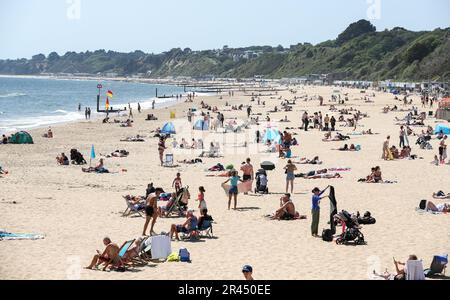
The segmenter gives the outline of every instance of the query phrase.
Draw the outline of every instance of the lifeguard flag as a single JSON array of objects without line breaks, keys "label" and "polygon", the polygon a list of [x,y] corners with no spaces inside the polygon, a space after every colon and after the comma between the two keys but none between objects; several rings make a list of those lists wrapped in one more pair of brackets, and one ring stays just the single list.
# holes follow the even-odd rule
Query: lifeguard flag
[{"label": "lifeguard flag", "polygon": [[112,98],[113,98],[113,94],[112,91],[108,90],[107,95],[107,97]]},{"label": "lifeguard flag", "polygon": [[108,96],[106,100],[106,104],[105,107],[106,105],[106,110],[109,110],[110,105]]}]

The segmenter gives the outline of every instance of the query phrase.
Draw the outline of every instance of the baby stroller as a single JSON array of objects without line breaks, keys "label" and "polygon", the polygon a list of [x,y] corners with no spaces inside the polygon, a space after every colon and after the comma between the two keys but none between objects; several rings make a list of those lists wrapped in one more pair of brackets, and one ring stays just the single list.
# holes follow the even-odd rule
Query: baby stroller
[{"label": "baby stroller", "polygon": [[70,159],[72,162],[72,164],[82,165],[87,164],[87,163],[82,154],[76,149],[71,149],[70,154]]},{"label": "baby stroller", "polygon": [[342,211],[342,212],[337,214],[335,217],[336,220],[341,222],[345,226],[345,230],[336,240],[336,244],[341,245],[347,245],[351,244],[356,245],[365,245],[364,236],[360,231],[360,227],[358,223],[356,218],[346,211]]},{"label": "baby stroller", "polygon": [[267,178],[267,174],[265,170],[264,169],[260,169],[256,174],[256,183],[255,194],[259,193],[262,194],[268,194],[269,192],[268,186],[267,185],[268,181]]},{"label": "baby stroller", "polygon": [[430,145],[429,140],[431,140],[431,137],[427,136],[425,137],[419,137],[416,143],[416,144],[421,146],[419,147],[422,149],[432,150],[433,148],[431,144]]}]

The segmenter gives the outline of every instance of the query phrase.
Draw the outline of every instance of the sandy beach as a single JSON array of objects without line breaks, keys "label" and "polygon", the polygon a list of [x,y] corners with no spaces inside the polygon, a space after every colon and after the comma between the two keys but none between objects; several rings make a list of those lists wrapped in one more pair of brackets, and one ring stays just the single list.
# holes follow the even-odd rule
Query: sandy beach
[{"label": "sandy beach", "polygon": [[[392,257],[404,262],[411,253],[422,259],[426,269],[434,256],[450,252],[450,218],[444,214],[418,213],[416,209],[422,199],[433,200],[433,193],[439,191],[450,192],[450,165],[436,166],[430,163],[438,152],[438,139],[430,140],[434,150],[424,150],[415,145],[417,137],[409,136],[412,152],[422,159],[385,161],[381,159],[383,141],[391,134],[391,145],[399,145],[397,118],[403,118],[407,112],[381,113],[386,105],[403,107],[402,102],[394,100],[394,95],[370,90],[363,94],[357,89],[316,86],[294,86],[296,95],[287,90],[272,96],[259,97],[267,104],[258,106],[246,93],[236,91],[233,97],[223,94],[221,100],[218,96],[196,97],[193,103],[181,103],[169,108],[152,111],[134,112],[133,128],[122,128],[117,124],[102,124],[101,119],[53,126],[54,139],[41,138],[46,129],[30,130],[35,143],[31,145],[0,145],[0,164],[11,173],[0,178],[0,227],[8,232],[45,234],[45,240],[0,241],[0,279],[176,279],[180,280],[241,279],[241,267],[247,263],[253,266],[255,278],[268,280],[289,279],[370,279],[371,270],[394,272]],[[224,178],[207,176],[205,170],[219,163],[238,167],[249,156],[257,170],[261,162],[274,157],[263,152],[265,146],[254,144],[255,126],[238,135],[196,131],[195,137],[204,139],[206,148],[209,140],[226,141],[221,158],[202,158],[203,164],[189,165],[182,164],[177,168],[164,168],[159,165],[157,146],[158,141],[151,132],[170,120],[170,112],[175,112],[177,118],[172,121],[179,132],[176,136],[178,143],[183,137],[189,142],[192,138],[192,132],[186,122],[186,111],[194,106],[201,111],[201,101],[222,111],[227,119],[237,118],[241,122],[248,120],[246,110],[234,111],[224,105],[251,105],[254,114],[260,114],[260,130],[264,129],[267,112],[280,104],[279,97],[290,100],[305,95],[309,97],[323,96],[325,106],[319,106],[319,100],[305,101],[298,99],[291,112],[270,113],[270,118],[282,132],[287,126],[300,145],[292,148],[294,159],[320,157],[322,165],[297,165],[298,173],[327,168],[352,168],[342,173],[342,178],[309,180],[296,178],[292,198],[297,210],[308,219],[292,221],[270,221],[263,217],[279,209],[279,200],[285,191],[284,159],[276,159],[276,169],[268,173],[270,195],[239,195],[237,211],[227,211],[227,198],[221,186]],[[181,173],[183,185],[188,186],[191,194],[189,205],[199,215],[196,199],[200,185],[206,188],[205,200],[214,219],[214,238],[191,242],[172,242],[172,251],[187,247],[193,263],[153,263],[125,273],[84,270],[97,250],[103,250],[102,239],[107,236],[120,246],[125,241],[140,237],[145,219],[138,217],[121,217],[126,205],[122,195],[144,195],[148,182],[172,192],[171,184],[177,172]],[[311,190],[315,187],[324,188],[329,185],[335,186],[339,212],[344,209],[353,213],[370,211],[378,223],[362,227],[367,246],[344,246],[311,237]],[[317,130],[306,131],[299,129],[303,112],[328,114],[337,118],[341,114],[329,111],[331,103],[339,109],[352,107],[369,116],[360,120],[356,131],[372,129],[376,135],[352,135],[348,142],[323,142],[324,133]],[[92,144],[97,152],[96,164],[101,155],[124,149],[131,153],[127,158],[105,158],[105,165],[112,174],[89,174],[81,172],[81,166],[57,166],[55,158],[61,151],[69,155],[71,148],[79,149],[88,161]],[[398,182],[393,184],[378,184],[358,183],[358,179],[367,177],[374,166],[381,166],[383,179]],[[183,224],[184,218],[158,218],[155,232],[168,232],[171,224]],[[170,138],[166,144],[176,161],[197,158],[197,152],[173,150]],[[329,202],[325,198],[321,204],[322,210],[319,229],[327,228]],[[343,106],[329,100],[337,88],[341,95],[348,93],[349,101]],[[362,150],[358,152],[343,152],[332,150],[347,144],[361,144]],[[138,135],[146,136],[143,143],[119,142],[124,138]],[[410,97],[421,112],[435,109],[421,109],[420,95]],[[433,127],[438,123],[449,123],[428,117],[424,123]],[[353,128],[343,127],[337,122],[337,130],[343,134],[352,133]],[[158,117],[159,121],[143,121],[149,112]],[[373,103],[367,103],[361,98],[373,94]],[[411,127],[417,135],[427,127]],[[291,122],[277,123],[286,116]],[[246,141],[248,148],[235,146]]]}]

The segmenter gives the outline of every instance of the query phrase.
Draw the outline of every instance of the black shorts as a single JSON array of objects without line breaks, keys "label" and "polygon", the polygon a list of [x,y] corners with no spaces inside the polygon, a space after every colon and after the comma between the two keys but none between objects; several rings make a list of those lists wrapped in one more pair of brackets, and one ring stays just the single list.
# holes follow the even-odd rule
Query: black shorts
[{"label": "black shorts", "polygon": [[443,147],[439,147],[439,155],[442,156],[444,152],[444,148]]},{"label": "black shorts", "polygon": [[251,175],[243,175],[243,181],[250,181],[252,177]]},{"label": "black shorts", "polygon": [[148,206],[145,208],[145,212],[147,216],[152,217],[154,214],[154,208],[152,206]]}]

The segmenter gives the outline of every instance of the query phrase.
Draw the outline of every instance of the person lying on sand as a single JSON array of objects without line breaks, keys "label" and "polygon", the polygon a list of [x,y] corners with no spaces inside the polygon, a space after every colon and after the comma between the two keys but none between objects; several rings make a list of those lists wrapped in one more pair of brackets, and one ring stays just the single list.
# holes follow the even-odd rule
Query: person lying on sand
[{"label": "person lying on sand", "polygon": [[202,163],[204,162],[200,159],[194,159],[188,160],[190,159],[183,159],[185,160],[178,161],[178,163],[183,164],[197,164]]},{"label": "person lying on sand", "polygon": [[338,173],[328,173],[329,170],[327,169],[321,169],[323,170],[312,171],[305,173],[296,174],[295,177],[297,177],[307,179],[326,179],[341,178],[342,176]]},{"label": "person lying on sand", "polygon": [[4,169],[0,166],[0,175],[7,175],[8,173],[8,171]]},{"label": "person lying on sand", "polygon": [[336,150],[341,151],[358,151],[357,147],[353,144],[351,144],[349,148],[348,144],[345,144],[344,146]]},{"label": "person lying on sand", "polygon": [[93,267],[98,268],[99,266],[103,264],[105,265],[103,269],[103,271],[107,271],[106,270],[109,265],[114,265],[119,263],[120,262],[119,251],[119,246],[111,241],[110,238],[106,237],[103,239],[103,243],[106,247],[103,253],[102,253],[98,250],[97,249],[97,254],[92,259],[91,263],[86,269],[92,270],[95,268]]},{"label": "person lying on sand", "polygon": [[137,135],[136,137],[128,137],[119,141],[123,142],[145,142],[145,141],[141,136]]},{"label": "person lying on sand", "polygon": [[[393,257],[394,265],[396,270],[396,274],[391,274],[387,272],[387,269],[384,274],[377,274],[375,270],[373,272],[374,275],[378,277],[384,278],[386,280],[406,280],[406,271],[407,273],[406,267],[406,263],[402,263],[397,261]],[[416,255],[410,255],[408,259],[408,261],[417,261],[418,259]],[[399,267],[401,266],[405,266],[403,268]]]},{"label": "person lying on sand", "polygon": [[300,164],[305,164],[318,165],[322,164],[322,161],[320,161],[319,156],[314,157],[312,160],[311,160],[304,158],[301,159],[300,162],[295,162],[293,163]]},{"label": "person lying on sand", "polygon": [[434,204],[433,202],[429,201],[427,203],[427,210],[434,212],[446,213],[450,213],[450,202],[443,203],[439,204]]},{"label": "person lying on sand", "polygon": [[436,199],[450,199],[450,193],[445,194],[443,191],[438,191],[437,193],[433,193],[433,198]]},{"label": "person lying on sand", "polygon": [[280,200],[280,207],[271,218],[273,220],[295,220],[293,219],[299,218],[299,214],[295,211],[295,206],[291,199],[291,194],[285,194]]},{"label": "person lying on sand", "polygon": [[185,224],[184,223],[180,225],[172,224],[171,227],[170,231],[169,236],[172,241],[173,238],[174,233],[177,241],[181,240],[179,238],[179,233],[183,233],[187,234],[196,229],[198,224],[198,220],[196,216],[194,216],[193,212],[194,211],[190,210],[187,212]]}]

